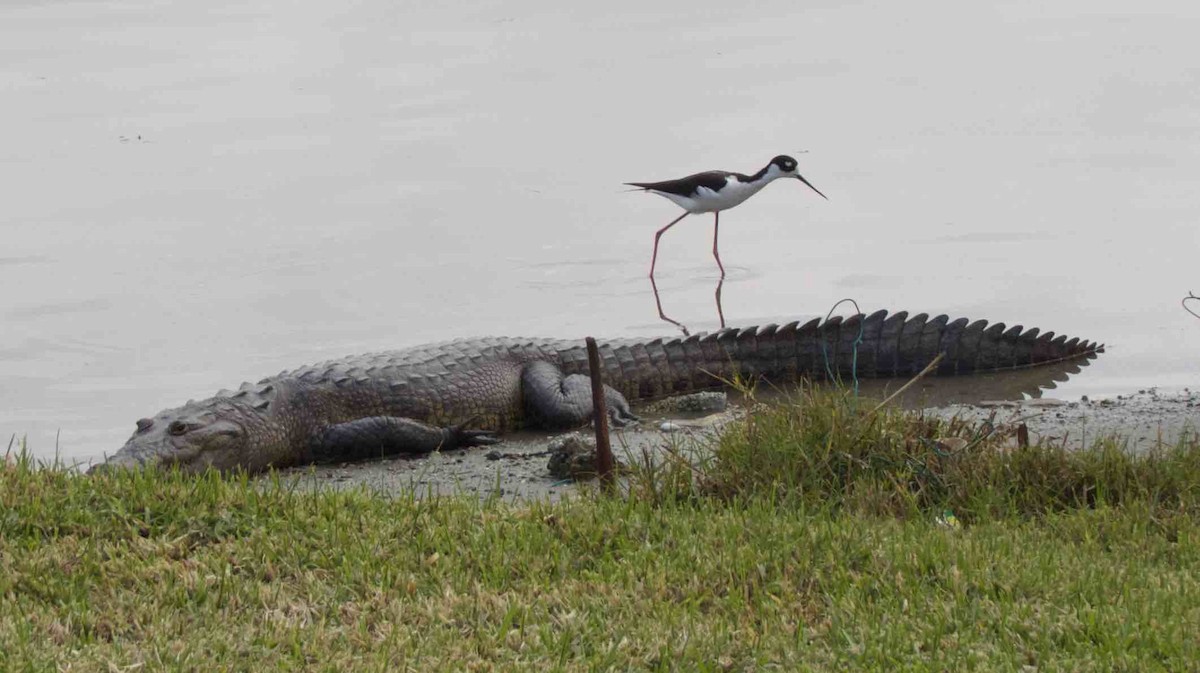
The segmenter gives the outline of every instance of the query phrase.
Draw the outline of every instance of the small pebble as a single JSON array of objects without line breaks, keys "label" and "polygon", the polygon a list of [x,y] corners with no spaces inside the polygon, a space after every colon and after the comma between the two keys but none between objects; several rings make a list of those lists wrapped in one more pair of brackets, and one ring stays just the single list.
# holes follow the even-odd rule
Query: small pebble
[{"label": "small pebble", "polygon": [[969,443],[966,439],[955,437],[949,437],[936,440],[936,443],[939,449],[946,452],[952,452],[959,451],[966,447]]},{"label": "small pebble", "polygon": [[660,431],[665,432],[676,432],[682,429],[678,424],[667,421],[662,423],[659,427]]}]

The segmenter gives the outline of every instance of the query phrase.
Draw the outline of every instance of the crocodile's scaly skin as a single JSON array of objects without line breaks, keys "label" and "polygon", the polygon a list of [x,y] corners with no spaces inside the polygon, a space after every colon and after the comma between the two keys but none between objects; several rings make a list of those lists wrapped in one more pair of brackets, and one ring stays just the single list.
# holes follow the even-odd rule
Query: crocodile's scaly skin
[{"label": "crocodile's scaly skin", "polygon": [[[350,357],[297,369],[144,419],[130,441],[104,465],[173,464],[192,471],[207,468],[260,470],[272,466],[476,445],[495,441],[491,434],[522,427],[565,428],[589,422],[592,410],[586,351],[580,341],[536,339],[480,338]],[[1014,369],[1091,356],[1103,349],[1095,343],[988,322],[879,312],[866,316],[726,330],[684,338],[610,341],[599,346],[610,414],[617,423],[631,419],[626,399],[643,400],[719,387],[734,379],[786,382],[800,378],[912,376],[945,352],[936,374],[943,375]]]}]

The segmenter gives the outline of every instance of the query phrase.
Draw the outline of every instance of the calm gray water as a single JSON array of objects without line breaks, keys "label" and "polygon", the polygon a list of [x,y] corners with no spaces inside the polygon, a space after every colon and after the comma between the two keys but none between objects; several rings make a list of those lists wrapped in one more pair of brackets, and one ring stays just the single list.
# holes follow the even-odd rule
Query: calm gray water
[{"label": "calm gray water", "polygon": [[[1200,6],[1193,2],[920,3],[596,3],[569,11],[552,2],[413,3],[47,1],[9,0],[0,9],[0,436],[27,435],[35,451],[69,458],[85,460],[119,448],[142,415],[316,359],[469,335],[607,336],[672,334],[658,318],[646,278],[653,232],[679,213],[663,198],[621,191],[623,181],[665,179],[712,167],[752,172],[777,153],[798,153],[804,175],[831,198],[824,202],[797,182],[778,183],[722,218],[723,309],[730,325],[822,316],[840,297],[853,296],[864,309],[906,309],[1025,324],[1106,342],[1110,352],[1054,391],[1061,396],[1116,394],[1147,386],[1177,388],[1197,383],[1200,322],[1180,310],[1179,299],[1200,284],[1195,264],[1200,211]],[[657,276],[666,311],[695,330],[716,326],[710,219],[695,216],[664,235]]]}]

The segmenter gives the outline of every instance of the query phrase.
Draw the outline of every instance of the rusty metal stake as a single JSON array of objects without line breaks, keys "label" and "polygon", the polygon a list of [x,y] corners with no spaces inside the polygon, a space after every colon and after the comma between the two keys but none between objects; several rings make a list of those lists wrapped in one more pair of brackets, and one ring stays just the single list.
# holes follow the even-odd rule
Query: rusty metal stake
[{"label": "rusty metal stake", "polygon": [[1029,447],[1029,431],[1027,425],[1023,422],[1017,426],[1017,442],[1019,448],[1024,449]]},{"label": "rusty metal stake", "polygon": [[586,342],[592,387],[594,425],[596,437],[596,458],[598,475],[603,489],[610,491],[615,487],[614,462],[609,439],[608,416],[598,350],[595,338],[588,336]]}]

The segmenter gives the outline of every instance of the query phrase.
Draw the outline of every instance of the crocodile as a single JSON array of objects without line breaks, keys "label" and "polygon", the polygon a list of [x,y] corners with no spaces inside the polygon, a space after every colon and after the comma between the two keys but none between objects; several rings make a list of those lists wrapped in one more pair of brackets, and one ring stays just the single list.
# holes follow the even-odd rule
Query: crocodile
[{"label": "crocodile", "polygon": [[[339,359],[296,369],[138,420],[136,430],[126,444],[91,472],[142,465],[175,466],[184,471],[222,470],[256,472],[290,465],[365,459],[400,453],[419,453],[492,444],[500,433],[523,428],[552,430],[578,427],[592,421],[591,383],[585,347],[581,341],[497,337],[460,340]],[[935,374],[949,375],[1008,370],[1092,357],[1104,350],[1101,344],[1001,323],[878,311],[872,314],[723,330],[674,338],[610,340],[599,347],[608,416],[616,426],[636,420],[629,403],[721,387],[735,380],[785,383],[803,378],[902,377],[915,375],[943,353]]]}]

